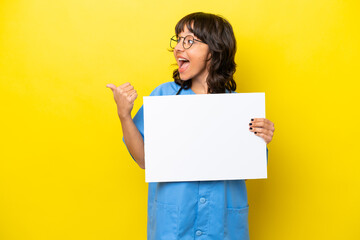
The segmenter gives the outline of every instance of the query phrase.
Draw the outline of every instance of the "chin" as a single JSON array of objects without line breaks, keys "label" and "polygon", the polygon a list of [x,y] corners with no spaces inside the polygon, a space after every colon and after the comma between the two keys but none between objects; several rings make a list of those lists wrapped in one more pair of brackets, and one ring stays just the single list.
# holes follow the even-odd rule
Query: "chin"
[{"label": "chin", "polygon": [[189,80],[192,78],[188,76],[182,76],[182,74],[179,75],[180,79],[180,80],[185,81]]}]

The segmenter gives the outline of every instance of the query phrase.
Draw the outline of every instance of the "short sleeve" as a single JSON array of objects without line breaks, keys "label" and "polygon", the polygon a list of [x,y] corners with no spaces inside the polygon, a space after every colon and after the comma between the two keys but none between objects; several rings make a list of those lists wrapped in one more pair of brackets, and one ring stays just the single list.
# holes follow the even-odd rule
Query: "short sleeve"
[{"label": "short sleeve", "polygon": [[267,165],[268,163],[268,148],[266,146],[266,153]]}]

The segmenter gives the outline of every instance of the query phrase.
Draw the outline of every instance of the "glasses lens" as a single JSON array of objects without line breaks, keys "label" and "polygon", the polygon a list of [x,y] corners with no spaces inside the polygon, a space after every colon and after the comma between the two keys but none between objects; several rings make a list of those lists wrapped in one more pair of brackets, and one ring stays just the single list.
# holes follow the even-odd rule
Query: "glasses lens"
[{"label": "glasses lens", "polygon": [[191,47],[194,42],[194,37],[190,35],[189,35],[185,37],[183,44],[185,49],[187,49]]},{"label": "glasses lens", "polygon": [[173,36],[170,41],[170,46],[173,50],[175,48],[178,42],[178,40],[176,36]]}]

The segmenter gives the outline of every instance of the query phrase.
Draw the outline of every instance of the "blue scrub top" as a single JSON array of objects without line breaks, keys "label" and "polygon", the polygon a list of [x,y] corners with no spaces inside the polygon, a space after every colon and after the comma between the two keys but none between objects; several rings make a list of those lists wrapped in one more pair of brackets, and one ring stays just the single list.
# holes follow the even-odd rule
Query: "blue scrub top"
[{"label": "blue scrub top", "polygon": [[[248,217],[248,211],[249,207],[248,203],[246,185],[244,180],[228,180],[224,181],[202,181],[180,182],[169,182],[149,183],[148,188],[148,203],[147,236],[147,240],[192,240],[196,239],[211,240],[245,240],[249,239]],[[174,82],[167,82],[157,87],[149,96],[175,95],[181,87]],[[143,105],[133,119],[134,122],[144,139]],[[182,89],[179,95],[186,95],[195,94],[191,89]]]}]

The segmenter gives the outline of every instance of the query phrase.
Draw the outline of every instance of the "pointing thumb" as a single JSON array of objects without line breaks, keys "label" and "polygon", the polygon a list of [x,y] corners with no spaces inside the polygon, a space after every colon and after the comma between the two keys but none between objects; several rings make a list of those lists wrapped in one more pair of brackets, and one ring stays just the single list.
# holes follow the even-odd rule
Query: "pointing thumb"
[{"label": "pointing thumb", "polygon": [[105,86],[111,89],[111,90],[115,90],[116,88],[117,87],[113,84],[108,84]]}]

